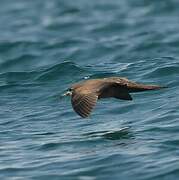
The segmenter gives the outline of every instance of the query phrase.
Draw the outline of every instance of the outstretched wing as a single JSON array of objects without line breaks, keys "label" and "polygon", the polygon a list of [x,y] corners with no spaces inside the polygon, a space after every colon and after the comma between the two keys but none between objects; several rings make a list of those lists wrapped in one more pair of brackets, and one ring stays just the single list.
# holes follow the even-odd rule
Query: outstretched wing
[{"label": "outstretched wing", "polygon": [[110,78],[110,81],[106,82],[104,82],[101,86],[100,91],[99,98],[105,98],[112,97],[124,100],[132,100],[132,98],[130,94],[129,93],[128,88],[126,83],[122,81],[118,81],[118,79],[116,78],[114,79]]},{"label": "outstretched wing", "polygon": [[119,99],[126,100],[132,100],[132,97],[129,93],[127,85],[122,84],[124,85],[118,84],[114,86],[115,88],[115,90],[114,97]]},{"label": "outstretched wing", "polygon": [[113,78],[109,78],[109,82],[113,82],[119,85],[119,89],[121,85],[122,88],[123,86],[124,92],[127,92],[128,90],[128,93],[138,92],[152,90],[157,90],[163,88],[165,88],[157,85],[147,85],[143,84],[128,80],[127,78],[115,77],[111,77]]},{"label": "outstretched wing", "polygon": [[85,118],[89,116],[92,110],[96,104],[98,98],[97,94],[89,92],[85,93],[83,93],[80,91],[74,91],[72,94],[72,96],[71,100],[72,106],[75,112],[82,117]]}]

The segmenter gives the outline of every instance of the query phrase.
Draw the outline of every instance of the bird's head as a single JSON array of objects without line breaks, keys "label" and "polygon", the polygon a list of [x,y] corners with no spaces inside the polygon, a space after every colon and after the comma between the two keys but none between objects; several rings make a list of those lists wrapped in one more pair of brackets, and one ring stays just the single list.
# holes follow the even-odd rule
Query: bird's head
[{"label": "bird's head", "polygon": [[62,95],[65,96],[71,96],[72,94],[73,88],[71,88],[67,89],[67,91]]}]

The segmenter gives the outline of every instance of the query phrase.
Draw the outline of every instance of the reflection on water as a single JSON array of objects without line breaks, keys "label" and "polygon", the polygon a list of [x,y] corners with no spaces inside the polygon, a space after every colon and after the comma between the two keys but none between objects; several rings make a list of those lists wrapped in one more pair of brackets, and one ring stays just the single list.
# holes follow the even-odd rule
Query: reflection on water
[{"label": "reflection on water", "polygon": [[98,137],[110,140],[117,140],[130,139],[134,138],[134,136],[130,130],[130,128],[129,127],[125,127],[123,128],[122,128],[118,130],[100,131],[90,132],[83,134],[84,136],[89,137]]},{"label": "reflection on water", "polygon": [[103,138],[111,140],[119,140],[130,139],[134,138],[133,134],[132,133],[128,127],[124,128],[121,129],[116,131],[111,131],[107,132],[101,136],[103,137]]}]

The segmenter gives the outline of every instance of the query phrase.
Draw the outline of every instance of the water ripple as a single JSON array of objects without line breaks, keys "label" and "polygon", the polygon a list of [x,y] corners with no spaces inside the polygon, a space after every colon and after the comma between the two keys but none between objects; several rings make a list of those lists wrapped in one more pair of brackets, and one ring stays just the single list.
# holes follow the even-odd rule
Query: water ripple
[{"label": "water ripple", "polygon": [[[1,160],[0,167],[0,179],[63,179],[93,180],[100,179],[154,180],[171,179],[178,179],[179,175],[178,170],[179,120],[179,94],[178,90],[179,84],[178,76],[179,72],[178,29],[179,4],[177,0],[168,1],[156,0],[133,1],[127,0],[116,1],[112,0],[91,1],[87,0],[69,1],[48,0],[28,1],[21,0],[11,1],[1,1],[0,12],[0,100],[0,156]],[[133,94],[133,101],[125,101],[114,99],[108,99],[99,101],[91,117],[87,119],[80,118],[73,110],[71,106],[70,98],[60,98],[61,94],[73,83],[87,79],[108,77],[111,76],[121,76],[143,83],[166,85],[168,88],[160,90]]]}]

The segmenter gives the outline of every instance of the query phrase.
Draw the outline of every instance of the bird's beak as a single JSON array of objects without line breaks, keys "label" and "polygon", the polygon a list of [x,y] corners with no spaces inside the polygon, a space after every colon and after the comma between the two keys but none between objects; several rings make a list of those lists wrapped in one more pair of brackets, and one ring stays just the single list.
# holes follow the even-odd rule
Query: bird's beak
[{"label": "bird's beak", "polygon": [[65,92],[62,96],[71,96],[72,94],[72,92],[70,91]]}]

